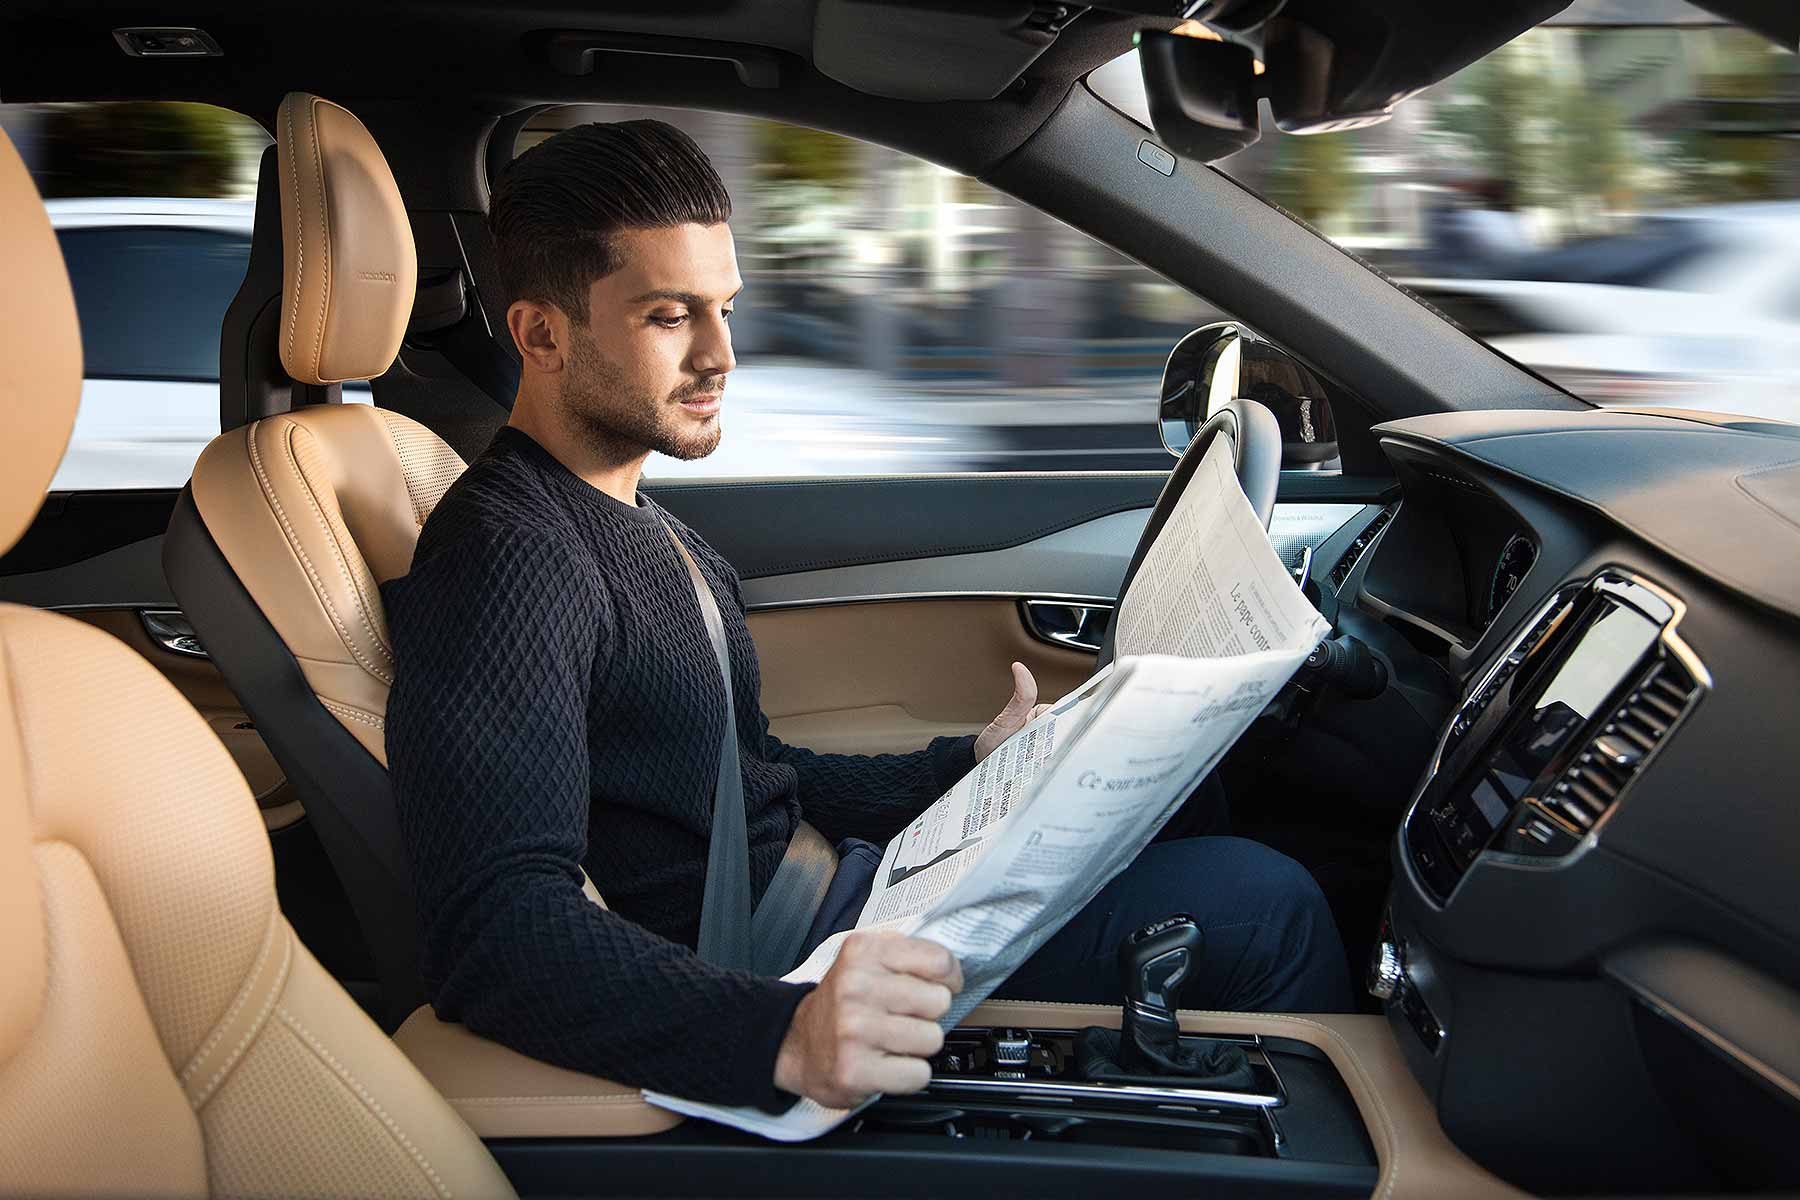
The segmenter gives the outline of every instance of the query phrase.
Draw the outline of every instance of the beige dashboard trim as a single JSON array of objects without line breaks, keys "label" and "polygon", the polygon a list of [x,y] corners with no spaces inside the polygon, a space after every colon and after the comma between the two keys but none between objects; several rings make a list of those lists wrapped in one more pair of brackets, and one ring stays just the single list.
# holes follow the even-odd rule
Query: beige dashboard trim
[{"label": "beige dashboard trim", "polygon": [[[1375,1200],[1437,1200],[1444,1197],[1472,1200],[1526,1195],[1481,1167],[1451,1143],[1438,1122],[1434,1108],[1405,1063],[1385,1017],[1369,1015],[1285,1015],[1184,1010],[1179,1014],[1184,1030],[1283,1037],[1309,1043],[1324,1052],[1343,1077],[1364,1120],[1380,1165]],[[965,1021],[972,1025],[1033,1025],[1041,1027],[1119,1026],[1120,1009],[1110,1006],[993,1000],[977,1008]]]}]

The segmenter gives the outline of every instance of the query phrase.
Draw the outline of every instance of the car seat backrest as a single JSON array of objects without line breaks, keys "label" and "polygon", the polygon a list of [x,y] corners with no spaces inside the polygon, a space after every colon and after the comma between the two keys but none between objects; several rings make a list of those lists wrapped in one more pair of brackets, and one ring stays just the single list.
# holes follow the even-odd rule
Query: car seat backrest
[{"label": "car seat backrest", "polygon": [[[243,777],[203,719],[152,666],[106,633],[51,612],[0,605],[0,1131],[0,1194],[450,1196],[511,1194],[507,1182],[475,1135],[297,941],[276,903],[267,835]],[[12,144],[0,133],[0,261],[7,263],[7,287],[0,290],[0,397],[12,427],[0,450],[0,551],[12,545],[39,507],[73,425],[82,379],[78,326],[69,283],[47,215]]]}]

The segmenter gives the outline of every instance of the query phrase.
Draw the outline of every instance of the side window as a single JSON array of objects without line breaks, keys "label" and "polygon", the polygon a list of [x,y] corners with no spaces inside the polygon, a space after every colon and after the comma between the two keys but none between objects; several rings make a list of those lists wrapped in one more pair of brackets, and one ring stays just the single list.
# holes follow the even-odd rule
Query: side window
[{"label": "side window", "polygon": [[243,278],[250,245],[246,234],[166,227],[150,228],[84,228],[59,230],[59,239],[73,287],[81,326],[86,376],[91,379],[135,379],[216,383],[218,378],[221,320]]},{"label": "side window", "polygon": [[218,432],[218,373],[221,320],[244,275],[253,220],[255,173],[269,136],[248,116],[206,105],[168,101],[0,106],[0,124],[21,154],[50,211],[73,287],[83,338],[85,380],[75,430],[50,490],[174,489],[186,483],[197,455]]},{"label": "side window", "polygon": [[819,131],[741,116],[615,106],[579,106],[545,112],[520,136],[519,152],[571,124],[656,117],[681,127],[709,154],[731,194],[739,266],[746,286],[731,318],[737,368],[725,390],[722,445],[709,457],[688,463],[652,456],[648,477],[778,476],[1095,469],[1165,469],[1172,463],[1156,427],[1162,372],[1172,346],[1186,333],[1225,314],[1057,220],[960,174],[895,151]]}]

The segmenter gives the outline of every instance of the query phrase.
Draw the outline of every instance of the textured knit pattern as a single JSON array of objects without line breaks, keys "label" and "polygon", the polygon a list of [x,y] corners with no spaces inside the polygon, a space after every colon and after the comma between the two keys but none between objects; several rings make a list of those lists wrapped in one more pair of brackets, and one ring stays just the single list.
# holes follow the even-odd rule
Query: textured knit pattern
[{"label": "textured knit pattern", "polygon": [[[774,1105],[773,1060],[803,988],[707,965],[694,956],[725,707],[717,666],[690,580],[662,522],[674,527],[706,576],[724,618],[731,652],[753,895],[760,899],[803,815],[833,841],[852,836],[884,841],[973,765],[972,738],[940,739],[912,755],[824,756],[780,743],[761,714],[759,672],[735,571],[695,534],[649,502],[626,506],[579,480],[529,437],[508,427],[445,496],[425,525],[410,574],[383,589],[400,666],[388,709],[388,754],[424,932],[422,970],[439,1015],[533,1056],[628,1083],[707,1101]],[[581,895],[583,865],[607,900],[609,912]]]}]

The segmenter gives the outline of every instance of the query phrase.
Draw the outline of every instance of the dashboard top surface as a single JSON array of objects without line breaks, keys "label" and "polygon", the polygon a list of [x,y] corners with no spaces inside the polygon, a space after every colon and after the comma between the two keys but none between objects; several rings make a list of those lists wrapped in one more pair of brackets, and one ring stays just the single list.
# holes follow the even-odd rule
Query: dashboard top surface
[{"label": "dashboard top surface", "polygon": [[1596,410],[1585,412],[1470,412],[1437,414],[1386,423],[1374,428],[1379,437],[1441,446],[1600,511],[1645,542],[1759,604],[1789,616],[1800,617],[1800,427],[1763,423],[1736,427],[1663,414]]}]

